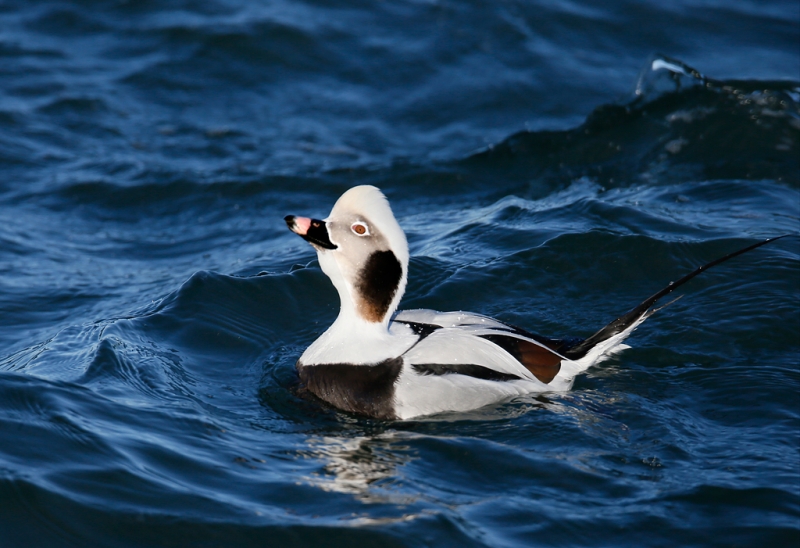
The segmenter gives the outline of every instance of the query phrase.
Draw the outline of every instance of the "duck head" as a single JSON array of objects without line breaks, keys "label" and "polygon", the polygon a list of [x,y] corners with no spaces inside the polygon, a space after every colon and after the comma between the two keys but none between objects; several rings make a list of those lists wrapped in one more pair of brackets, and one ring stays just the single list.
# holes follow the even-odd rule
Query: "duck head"
[{"label": "duck head", "polygon": [[387,325],[398,305],[406,287],[409,256],[407,240],[403,231],[397,222],[386,198],[377,187],[365,185],[355,187],[344,193],[336,202],[329,216],[323,220],[288,215],[284,219],[290,229],[307,241],[316,249],[322,270],[331,280],[340,295],[342,309],[339,315],[370,323]]}]

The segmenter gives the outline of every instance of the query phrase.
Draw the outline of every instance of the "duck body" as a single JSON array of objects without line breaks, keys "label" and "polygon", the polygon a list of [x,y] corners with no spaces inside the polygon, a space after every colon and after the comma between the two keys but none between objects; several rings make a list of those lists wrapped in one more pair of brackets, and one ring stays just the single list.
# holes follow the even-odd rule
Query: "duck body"
[{"label": "duck body", "polygon": [[577,375],[611,354],[626,347],[622,341],[653,312],[655,302],[707,268],[775,239],[765,240],[703,266],[674,282],[586,339],[554,339],[543,337],[476,313],[423,310],[396,311],[406,285],[409,254],[406,239],[383,194],[373,186],[357,186],[344,193],[325,220],[288,216],[284,219],[291,230],[310,242],[317,251],[320,265],[339,293],[341,306],[337,320],[302,354],[296,365],[300,380],[312,394],[341,410],[378,419],[401,420],[443,412],[464,412],[524,394],[568,391]]},{"label": "duck body", "polygon": [[[442,312],[421,309],[398,312],[390,323],[387,332],[373,338],[365,336],[365,332],[355,332],[353,344],[333,344],[323,335],[296,363],[300,379],[311,392],[339,409],[380,419],[406,419],[443,412],[463,412],[523,394],[570,390],[577,374],[611,353],[605,348],[619,350],[626,346],[618,344],[635,326],[607,341],[605,345],[589,355],[573,360],[560,354],[559,350],[567,353],[580,339],[562,340],[539,337],[485,316],[466,312]],[[366,361],[361,357],[371,353],[371,358]],[[374,354],[365,349],[372,344]],[[351,355],[345,350],[358,350]]]}]

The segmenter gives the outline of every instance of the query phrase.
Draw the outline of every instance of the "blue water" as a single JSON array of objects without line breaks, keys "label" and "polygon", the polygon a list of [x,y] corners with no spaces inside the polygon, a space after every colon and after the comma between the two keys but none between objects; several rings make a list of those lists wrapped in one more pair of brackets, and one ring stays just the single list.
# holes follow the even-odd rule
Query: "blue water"
[{"label": "blue water", "polygon": [[[0,1],[0,546],[781,546],[800,544],[800,93],[800,12],[797,2],[693,1],[432,2],[427,1]],[[293,362],[337,314],[338,301],[310,246],[285,229],[284,214],[324,216],[344,189],[366,182],[384,189],[411,243],[410,281],[403,308],[463,309],[492,315],[546,336],[585,336],[698,265],[771,235],[792,235],[723,264],[687,284],[683,298],[652,317],[628,340],[633,347],[581,376],[570,393],[522,397],[477,411],[404,422],[372,421],[337,412],[302,391]]]}]

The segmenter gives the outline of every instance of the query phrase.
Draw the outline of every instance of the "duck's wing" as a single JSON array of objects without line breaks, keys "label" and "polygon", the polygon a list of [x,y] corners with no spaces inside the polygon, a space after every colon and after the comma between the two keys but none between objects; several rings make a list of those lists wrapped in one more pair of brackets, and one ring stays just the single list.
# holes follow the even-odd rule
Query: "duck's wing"
[{"label": "duck's wing", "polygon": [[439,328],[450,327],[479,326],[492,327],[500,329],[509,329],[508,325],[487,316],[469,312],[458,311],[452,312],[443,312],[427,309],[414,309],[410,310],[399,311],[393,320],[408,324],[426,324],[439,327]]},{"label": "duck's wing", "polygon": [[410,329],[419,336],[418,342],[405,353],[404,358],[418,373],[429,375],[459,374],[488,380],[503,381],[526,379],[548,384],[558,375],[563,361],[567,360],[562,351],[570,345],[570,341],[541,337],[483,315],[464,312],[442,312],[420,309],[400,312],[395,318],[396,329]]}]

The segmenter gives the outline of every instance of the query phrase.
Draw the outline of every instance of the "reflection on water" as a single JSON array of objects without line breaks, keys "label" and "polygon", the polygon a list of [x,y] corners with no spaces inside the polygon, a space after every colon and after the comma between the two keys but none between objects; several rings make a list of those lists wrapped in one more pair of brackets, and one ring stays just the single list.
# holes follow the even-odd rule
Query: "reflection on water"
[{"label": "reflection on water", "polygon": [[404,492],[403,487],[397,479],[402,475],[397,471],[417,457],[408,444],[409,440],[416,436],[414,433],[390,431],[373,436],[360,436],[349,438],[329,436],[313,437],[308,440],[308,449],[299,453],[306,458],[316,458],[324,463],[323,471],[303,479],[327,491],[352,494],[364,502],[389,502],[399,504],[415,503],[419,494]]},{"label": "reflection on water", "polygon": [[[297,452],[300,457],[318,460],[322,465],[316,472],[306,476],[302,480],[325,491],[353,495],[357,500],[367,503],[406,505],[432,500],[430,491],[426,496],[419,486],[419,470],[415,469],[414,462],[424,467],[432,457],[426,453],[432,445],[459,444],[468,438],[490,430],[497,432],[507,428],[518,418],[529,416],[528,430],[540,429],[544,432],[538,458],[545,455],[562,461],[569,467],[589,473],[598,473],[596,458],[607,450],[599,448],[583,451],[566,450],[557,441],[560,434],[555,432],[556,444],[549,436],[559,428],[566,437],[575,433],[596,439],[604,445],[611,439],[615,446],[630,446],[630,427],[619,417],[618,406],[625,404],[625,395],[588,391],[577,394],[572,393],[548,395],[536,394],[516,397],[509,401],[464,413],[446,413],[411,421],[394,423],[394,429],[371,435],[342,436],[326,435],[308,437],[306,448]],[[477,453],[491,454],[508,452],[509,447],[492,444]],[[470,449],[463,459],[472,460],[474,451]],[[401,519],[411,519],[408,514]]]}]

